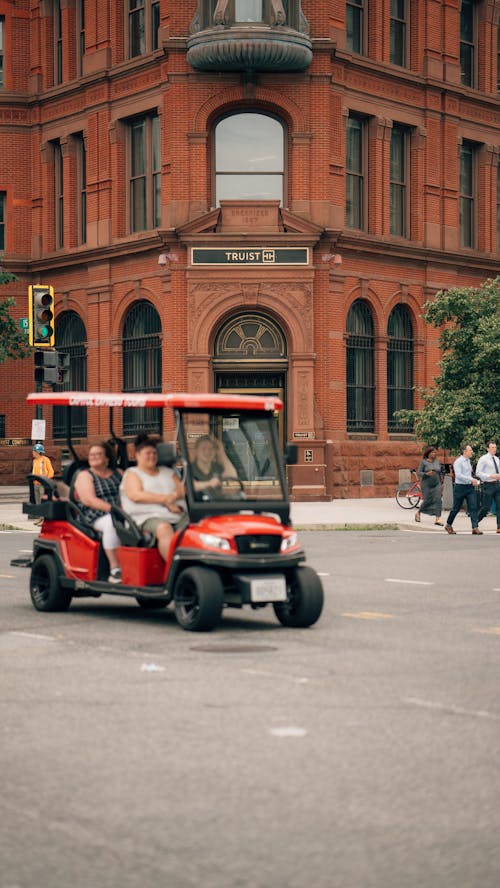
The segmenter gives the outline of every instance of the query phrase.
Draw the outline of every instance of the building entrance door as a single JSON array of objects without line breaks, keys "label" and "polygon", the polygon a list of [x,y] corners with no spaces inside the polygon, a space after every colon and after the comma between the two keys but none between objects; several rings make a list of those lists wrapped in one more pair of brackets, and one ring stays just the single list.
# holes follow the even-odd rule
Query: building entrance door
[{"label": "building entrance door", "polygon": [[214,351],[215,390],[219,392],[278,396],[284,401],[284,410],[278,414],[278,425],[280,444],[284,450],[287,438],[286,425],[286,380],[288,363],[287,359],[286,342],[283,332],[273,320],[259,313],[246,313],[233,318],[222,327],[216,339]]}]

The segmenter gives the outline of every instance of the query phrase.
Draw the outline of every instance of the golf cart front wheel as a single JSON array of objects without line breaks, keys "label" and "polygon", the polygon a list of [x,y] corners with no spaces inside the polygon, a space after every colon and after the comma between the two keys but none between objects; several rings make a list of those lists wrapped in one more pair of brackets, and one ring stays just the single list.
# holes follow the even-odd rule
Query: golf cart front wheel
[{"label": "golf cart front wheel", "polygon": [[287,601],[273,604],[276,616],[282,625],[297,628],[304,628],[312,625],[319,619],[323,607],[324,597],[322,583],[315,571],[306,566],[299,566],[293,573],[289,584]]},{"label": "golf cart front wheel", "polygon": [[203,567],[190,567],[183,570],[177,581],[174,594],[176,619],[183,628],[190,631],[208,631],[214,628],[220,622],[224,600],[223,584],[219,575],[216,571]]}]

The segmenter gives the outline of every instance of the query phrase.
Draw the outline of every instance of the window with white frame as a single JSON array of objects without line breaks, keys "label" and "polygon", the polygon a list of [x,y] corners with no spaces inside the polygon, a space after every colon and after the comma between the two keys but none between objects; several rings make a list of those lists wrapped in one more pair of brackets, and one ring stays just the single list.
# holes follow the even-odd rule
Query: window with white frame
[{"label": "window with white frame", "polygon": [[156,0],[128,0],[127,6],[128,24],[128,53],[130,58],[156,50],[158,46],[158,30],[160,22],[160,3]]},{"label": "window with white frame", "polygon": [[285,134],[283,124],[277,119],[269,115],[256,112],[242,112],[224,118],[215,125],[215,186],[216,206],[223,199],[263,200],[278,199],[283,206],[285,198]]},{"label": "window with white frame", "polygon": [[132,119],[129,123],[129,188],[130,230],[135,232],[159,227],[161,223],[161,165],[160,120],[156,114],[150,114]]},{"label": "window with white frame", "polygon": [[395,123],[392,128],[390,147],[390,233],[395,236],[406,237],[408,212],[407,202],[408,188],[408,141],[409,137],[407,128]]},{"label": "window with white frame", "polygon": [[407,11],[409,0],[391,0],[390,7],[390,60],[392,64],[404,67],[407,63],[407,50],[406,43],[408,31],[407,24]]},{"label": "window with white frame", "polygon": [[460,171],[459,194],[459,214],[460,246],[473,248],[475,241],[475,180],[476,146],[472,143],[463,141],[460,151]]},{"label": "window with white frame", "polygon": [[347,0],[346,5],[346,43],[347,49],[353,52],[360,53],[364,53],[364,28],[365,0]]},{"label": "window with white frame", "polygon": [[363,229],[365,222],[364,204],[365,184],[365,152],[364,148],[366,124],[364,120],[351,114],[347,121],[346,144],[346,225],[351,228]]},{"label": "window with white frame", "polygon": [[475,46],[475,5],[474,0],[461,0],[460,15],[460,58],[461,78],[462,84],[470,87],[474,86]]}]

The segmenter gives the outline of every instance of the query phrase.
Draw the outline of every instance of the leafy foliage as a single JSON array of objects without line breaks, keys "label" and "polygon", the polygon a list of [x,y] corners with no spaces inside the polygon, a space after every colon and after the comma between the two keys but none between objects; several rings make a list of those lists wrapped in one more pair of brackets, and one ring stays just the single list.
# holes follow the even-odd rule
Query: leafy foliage
[{"label": "leafy foliage", "polygon": [[[15,305],[15,300],[11,297],[0,297],[0,363],[5,362],[8,358],[16,359],[25,357],[31,353],[26,334],[18,328],[14,319],[11,315],[9,309]],[[0,271],[0,285],[17,281],[17,277],[9,272]]]},{"label": "leafy foliage", "polygon": [[439,342],[442,353],[439,372],[431,389],[421,392],[425,407],[419,411],[400,411],[398,415],[401,419],[414,422],[415,431],[420,439],[441,448],[459,452],[462,443],[471,443],[476,451],[483,449],[489,438],[495,439],[500,433],[500,278],[485,281],[479,288],[455,288],[439,292],[434,300],[425,304],[423,317],[430,325],[441,329]]}]

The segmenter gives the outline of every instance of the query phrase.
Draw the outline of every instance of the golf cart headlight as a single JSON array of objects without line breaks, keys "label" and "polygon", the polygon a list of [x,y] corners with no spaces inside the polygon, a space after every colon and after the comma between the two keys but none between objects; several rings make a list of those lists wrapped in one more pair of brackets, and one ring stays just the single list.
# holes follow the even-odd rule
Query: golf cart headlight
[{"label": "golf cart headlight", "polygon": [[291,535],[286,537],[282,540],[281,547],[281,552],[284,552],[296,546],[298,542],[298,537],[297,533],[292,533]]},{"label": "golf cart headlight", "polygon": [[230,544],[228,540],[212,534],[201,533],[200,538],[203,544],[208,547],[213,548],[224,550],[230,550]]}]

